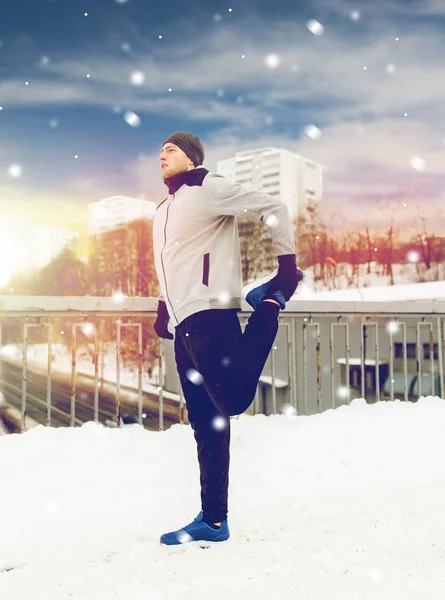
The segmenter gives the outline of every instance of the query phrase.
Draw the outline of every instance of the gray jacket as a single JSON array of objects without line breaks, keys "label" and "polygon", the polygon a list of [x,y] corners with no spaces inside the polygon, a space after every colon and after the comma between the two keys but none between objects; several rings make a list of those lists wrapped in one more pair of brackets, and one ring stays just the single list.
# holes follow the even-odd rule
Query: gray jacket
[{"label": "gray jacket", "polygon": [[237,308],[242,310],[242,289],[243,285],[239,237],[236,217],[265,222],[269,227],[272,242],[277,255],[296,254],[293,232],[287,206],[279,199],[236,183],[215,172],[210,172],[200,166],[186,174],[189,180],[157,206],[153,227],[154,261],[161,292],[160,299],[165,301],[171,322],[175,327],[189,316],[197,312],[210,309]]}]

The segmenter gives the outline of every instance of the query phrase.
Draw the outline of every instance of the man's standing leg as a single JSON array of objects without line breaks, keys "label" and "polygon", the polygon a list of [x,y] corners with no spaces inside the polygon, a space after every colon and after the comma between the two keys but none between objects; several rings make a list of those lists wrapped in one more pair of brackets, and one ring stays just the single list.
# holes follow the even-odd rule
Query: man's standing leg
[{"label": "man's standing leg", "polygon": [[204,521],[210,524],[220,523],[227,518],[230,452],[230,421],[218,411],[208,394],[200,378],[195,364],[190,356],[189,349],[189,327],[196,315],[191,315],[176,328],[175,339],[175,358],[178,372],[186,403],[190,423],[192,427],[197,445],[197,452],[200,471],[201,501]]}]

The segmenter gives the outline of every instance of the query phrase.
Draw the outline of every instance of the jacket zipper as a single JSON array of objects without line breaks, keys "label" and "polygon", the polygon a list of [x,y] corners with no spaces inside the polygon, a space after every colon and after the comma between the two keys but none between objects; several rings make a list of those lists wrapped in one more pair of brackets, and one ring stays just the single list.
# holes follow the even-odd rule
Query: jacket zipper
[{"label": "jacket zipper", "polygon": [[[167,207],[166,218],[164,226],[164,245],[161,251],[161,261],[164,277],[165,286],[166,294],[167,299],[172,309],[172,313],[175,314],[173,306],[168,295],[167,283],[164,265],[162,253],[165,247],[166,243],[166,230],[168,219],[168,213],[171,202],[167,205]],[[175,196],[173,193],[173,197],[172,201],[174,200]],[[176,321],[177,319],[175,315]]]}]

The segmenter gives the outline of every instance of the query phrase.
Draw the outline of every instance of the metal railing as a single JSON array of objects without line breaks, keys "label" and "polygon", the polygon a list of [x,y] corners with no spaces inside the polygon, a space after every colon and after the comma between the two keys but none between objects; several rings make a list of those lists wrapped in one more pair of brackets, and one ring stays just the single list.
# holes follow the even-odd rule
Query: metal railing
[{"label": "metal railing", "polygon": [[[292,300],[280,314],[279,332],[262,374],[270,372],[270,377],[260,378],[255,399],[248,414],[271,414],[283,411],[283,405],[294,414],[312,414],[347,404],[354,398],[361,397],[370,402],[399,399],[406,401],[420,398],[422,393],[444,396],[445,302],[353,302]],[[52,404],[52,364],[53,320],[68,317],[72,320],[70,396],[69,426],[83,423],[76,415],[77,331],[88,324],[94,334],[94,399],[91,406],[95,423],[100,421],[99,398],[100,322],[112,319],[116,327],[116,380],[113,384],[115,394],[113,417],[117,428],[122,425],[121,334],[123,328],[137,328],[137,422],[144,426],[142,325],[155,317],[157,302],[156,298],[59,297],[0,296],[0,351],[2,347],[2,325],[21,319],[22,367],[21,382],[20,431],[25,431],[28,405],[28,360],[29,330],[46,327],[48,348],[46,382],[46,417],[43,424],[51,427],[53,415],[65,412]],[[184,399],[174,363],[172,342],[159,339],[158,365],[159,379],[154,400],[158,414],[158,430],[164,430],[165,403],[163,398],[168,391],[170,396],[170,420],[184,423]],[[242,325],[247,322],[251,310],[239,312]],[[0,391],[7,392],[8,383],[1,374]],[[396,356],[395,343],[402,349],[402,356]],[[7,358],[0,353],[0,367]],[[429,364],[428,374],[424,368],[427,360]]]}]

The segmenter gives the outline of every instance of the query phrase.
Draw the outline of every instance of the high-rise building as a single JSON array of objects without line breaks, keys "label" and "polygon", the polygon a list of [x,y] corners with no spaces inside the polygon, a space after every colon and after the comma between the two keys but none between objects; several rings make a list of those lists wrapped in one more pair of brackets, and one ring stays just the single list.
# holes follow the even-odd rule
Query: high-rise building
[{"label": "high-rise building", "polygon": [[267,147],[254,150],[236,153],[234,158],[218,161],[217,166],[217,172],[236,182],[265,192],[273,196],[277,196],[287,205],[291,219],[302,213],[308,201],[320,202],[322,197],[322,166],[290,151],[280,148]]},{"label": "high-rise building", "polygon": [[96,236],[129,222],[140,219],[153,219],[156,209],[156,203],[135,198],[120,196],[114,196],[95,202],[88,204],[88,224],[89,236]]}]

